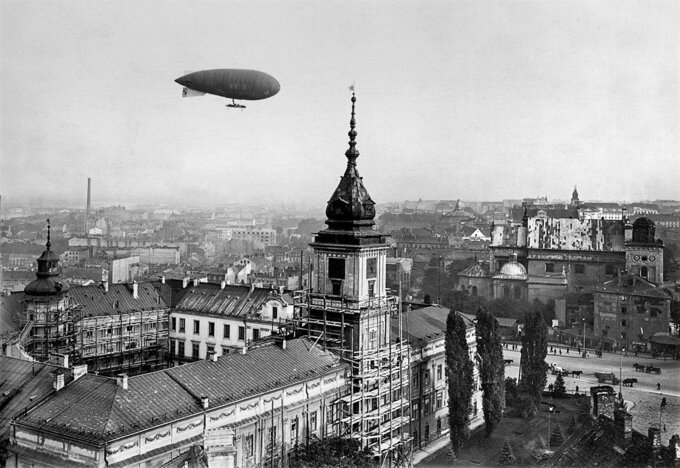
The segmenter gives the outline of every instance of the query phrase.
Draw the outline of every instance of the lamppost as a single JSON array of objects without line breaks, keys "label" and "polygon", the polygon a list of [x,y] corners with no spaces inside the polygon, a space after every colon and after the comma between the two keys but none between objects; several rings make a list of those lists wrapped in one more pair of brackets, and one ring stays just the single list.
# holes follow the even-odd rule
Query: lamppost
[{"label": "lamppost", "polygon": [[554,410],[555,406],[551,401],[548,405],[549,418],[549,422],[548,441],[548,447],[550,450],[551,446],[551,415]]},{"label": "lamppost", "polygon": [[438,298],[437,305],[441,304],[441,267],[442,257],[443,256],[439,255],[438,260]]},{"label": "lamppost", "polygon": [[623,353],[625,352],[625,348],[621,348],[620,353],[620,366],[619,387],[619,399],[622,407],[623,400],[622,395],[622,363]]},{"label": "lamppost", "polygon": [[586,324],[585,317],[582,317],[583,329],[583,352],[582,356],[585,357],[586,357],[586,343],[585,332]]}]

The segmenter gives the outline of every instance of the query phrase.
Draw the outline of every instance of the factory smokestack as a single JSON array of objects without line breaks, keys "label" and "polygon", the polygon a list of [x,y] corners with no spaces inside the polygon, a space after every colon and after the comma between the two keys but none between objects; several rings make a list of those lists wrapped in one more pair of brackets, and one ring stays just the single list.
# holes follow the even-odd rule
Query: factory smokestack
[{"label": "factory smokestack", "polygon": [[91,178],[87,178],[87,200],[86,217],[88,218],[90,217],[91,207]]}]

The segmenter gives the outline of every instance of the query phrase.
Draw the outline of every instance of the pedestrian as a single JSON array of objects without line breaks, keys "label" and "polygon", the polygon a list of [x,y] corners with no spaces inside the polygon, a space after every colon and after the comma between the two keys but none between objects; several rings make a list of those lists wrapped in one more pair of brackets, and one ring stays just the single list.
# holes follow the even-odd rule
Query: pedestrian
[{"label": "pedestrian", "polygon": [[569,354],[570,348],[567,348],[566,353]]},{"label": "pedestrian", "polygon": [[562,351],[560,348],[559,353],[561,355],[562,355]]},{"label": "pedestrian", "polygon": [[575,393],[578,394],[579,392],[579,388],[578,384],[575,388]]},{"label": "pedestrian", "polygon": [[661,386],[660,383],[657,383],[657,390],[659,391]]}]

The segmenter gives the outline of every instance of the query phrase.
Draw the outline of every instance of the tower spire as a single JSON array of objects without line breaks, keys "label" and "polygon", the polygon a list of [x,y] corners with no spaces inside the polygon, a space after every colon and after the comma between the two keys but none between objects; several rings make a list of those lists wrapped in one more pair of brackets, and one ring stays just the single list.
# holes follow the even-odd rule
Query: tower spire
[{"label": "tower spire", "polygon": [[355,129],[356,128],[355,109],[355,104],[356,100],[355,93],[353,90],[351,99],[352,103],[352,106],[350,124],[350,131],[347,133],[350,138],[349,142],[349,147],[345,154],[348,160],[348,164],[355,166],[356,164],[356,160],[360,154],[356,146],[356,139],[357,133]]},{"label": "tower spire", "polygon": [[47,238],[46,247],[47,251],[49,251],[51,246],[51,227],[50,220],[48,217],[47,222]]}]

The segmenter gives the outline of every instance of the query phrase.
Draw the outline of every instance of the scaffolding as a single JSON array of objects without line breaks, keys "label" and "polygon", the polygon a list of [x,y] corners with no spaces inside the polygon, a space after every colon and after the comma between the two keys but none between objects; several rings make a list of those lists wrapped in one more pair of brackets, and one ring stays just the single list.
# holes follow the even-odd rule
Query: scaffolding
[{"label": "scaffolding", "polygon": [[75,327],[81,308],[72,302],[67,295],[58,294],[51,296],[27,296],[25,300],[25,313],[23,327],[29,333],[25,333],[25,349],[33,358],[39,361],[48,361],[51,354],[62,354],[71,356],[75,355],[76,341],[76,332]]},{"label": "scaffolding", "polygon": [[[348,394],[336,402],[340,435],[356,439],[380,461],[380,466],[412,467],[410,424],[410,346],[402,335],[399,297],[393,296],[378,297],[359,301],[307,291],[298,291],[295,295],[295,304],[300,312],[296,323],[297,335],[308,337],[320,346],[339,355],[352,369],[348,374]],[[391,320],[394,316],[399,318],[399,331],[397,337],[392,337]]]}]

